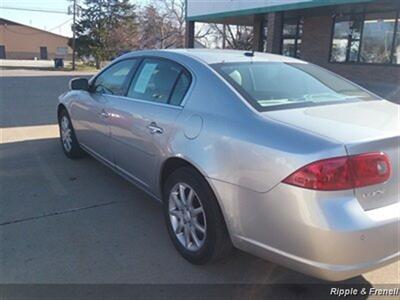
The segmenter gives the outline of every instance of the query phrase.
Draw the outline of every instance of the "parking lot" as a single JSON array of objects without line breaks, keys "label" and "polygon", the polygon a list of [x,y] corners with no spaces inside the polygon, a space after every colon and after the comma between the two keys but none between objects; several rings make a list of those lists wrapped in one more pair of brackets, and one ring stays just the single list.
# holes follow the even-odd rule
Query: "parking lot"
[{"label": "parking lot", "polygon": [[[231,257],[215,265],[195,266],[188,263],[176,252],[167,235],[160,205],[106,167],[91,158],[73,161],[66,158],[60,148],[56,123],[56,113],[57,96],[65,90],[72,74],[64,72],[3,70],[0,82],[0,283],[149,283],[156,284],[263,283],[323,283],[318,280],[235,250]],[[347,283],[368,283],[372,285],[387,283],[400,283],[400,264],[398,262],[346,282]]]}]

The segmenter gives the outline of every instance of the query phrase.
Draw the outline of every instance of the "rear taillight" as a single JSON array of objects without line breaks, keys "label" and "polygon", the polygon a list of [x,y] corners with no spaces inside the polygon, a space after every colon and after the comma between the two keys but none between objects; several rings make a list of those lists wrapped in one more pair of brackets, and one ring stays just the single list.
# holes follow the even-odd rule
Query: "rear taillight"
[{"label": "rear taillight", "polygon": [[389,159],[385,153],[368,153],[358,155],[334,158],[318,161],[305,166],[293,173],[282,182],[308,189],[330,191],[352,189],[382,183],[389,179],[391,171]]}]

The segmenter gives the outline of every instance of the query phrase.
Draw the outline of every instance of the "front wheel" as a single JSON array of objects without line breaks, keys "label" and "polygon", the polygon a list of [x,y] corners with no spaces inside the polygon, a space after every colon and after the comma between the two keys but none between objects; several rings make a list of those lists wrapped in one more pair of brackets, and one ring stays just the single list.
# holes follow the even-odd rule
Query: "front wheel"
[{"label": "front wheel", "polygon": [[60,137],[61,145],[65,154],[69,158],[73,159],[80,158],[85,156],[85,152],[81,148],[77,139],[69,116],[66,110],[64,108],[59,115],[59,123]]},{"label": "front wheel", "polygon": [[169,234],[175,247],[185,259],[194,264],[204,264],[227,256],[231,250],[232,246],[223,217],[214,194],[203,177],[197,172],[191,168],[185,167],[174,171],[168,178],[164,187],[164,213]]}]

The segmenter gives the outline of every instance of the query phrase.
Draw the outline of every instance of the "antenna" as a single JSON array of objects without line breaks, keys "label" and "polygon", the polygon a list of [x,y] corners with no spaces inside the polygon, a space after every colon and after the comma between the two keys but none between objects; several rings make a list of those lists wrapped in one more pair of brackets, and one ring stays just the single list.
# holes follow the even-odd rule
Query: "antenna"
[{"label": "antenna", "polygon": [[253,44],[251,51],[252,52],[248,52],[248,51],[243,54],[247,57],[254,57],[255,53],[255,45]]},{"label": "antenna", "polygon": [[254,57],[254,52],[255,52],[253,48],[251,52],[246,52],[243,54],[247,57]]}]

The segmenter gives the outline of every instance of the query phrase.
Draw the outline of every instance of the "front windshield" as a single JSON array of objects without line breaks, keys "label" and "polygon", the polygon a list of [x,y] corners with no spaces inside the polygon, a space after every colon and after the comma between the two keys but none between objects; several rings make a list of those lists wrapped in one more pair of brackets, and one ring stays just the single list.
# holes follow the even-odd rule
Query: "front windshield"
[{"label": "front windshield", "polygon": [[376,100],[377,96],[373,95],[353,84],[315,65],[304,63],[258,62],[248,62],[246,63],[230,63],[214,64],[213,67],[237,89],[254,107],[260,111],[328,104],[347,101],[361,101]]}]

